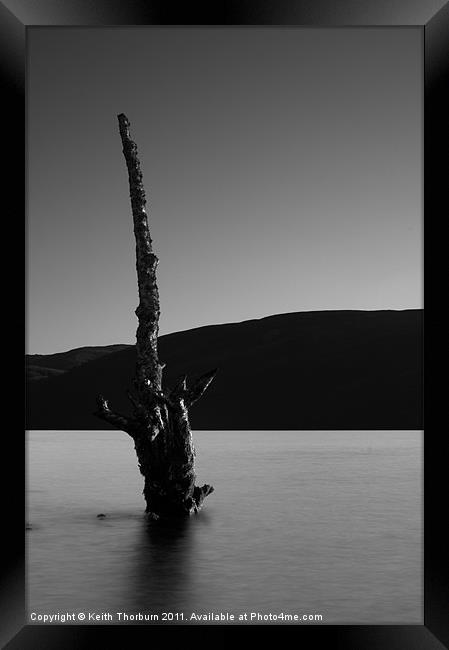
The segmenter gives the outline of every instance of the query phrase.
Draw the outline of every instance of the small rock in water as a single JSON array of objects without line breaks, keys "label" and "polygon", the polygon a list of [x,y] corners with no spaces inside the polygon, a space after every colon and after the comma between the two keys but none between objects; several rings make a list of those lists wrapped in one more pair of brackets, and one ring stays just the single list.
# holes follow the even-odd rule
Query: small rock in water
[{"label": "small rock in water", "polygon": [[101,513],[97,515],[97,518],[104,518],[107,516],[103,513]]}]

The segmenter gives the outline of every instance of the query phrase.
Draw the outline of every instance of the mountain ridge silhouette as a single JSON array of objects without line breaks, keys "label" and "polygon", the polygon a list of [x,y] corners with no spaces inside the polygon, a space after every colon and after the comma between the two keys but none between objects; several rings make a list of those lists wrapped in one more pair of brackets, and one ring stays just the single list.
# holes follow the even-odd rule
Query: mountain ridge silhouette
[{"label": "mountain ridge silhouette", "polygon": [[[206,326],[164,335],[159,338],[159,358],[167,364],[164,373],[164,383],[169,386],[183,373],[192,379],[215,367],[220,370],[204,397],[191,410],[192,430],[213,430],[422,429],[422,309],[369,311],[341,310],[286,313],[234,323]],[[110,346],[90,346],[52,355],[27,355],[28,367],[26,429],[99,430],[111,428],[93,415],[97,393],[103,394],[113,409],[126,414],[132,411],[126,395],[134,374],[135,350],[133,345],[118,344]]]}]

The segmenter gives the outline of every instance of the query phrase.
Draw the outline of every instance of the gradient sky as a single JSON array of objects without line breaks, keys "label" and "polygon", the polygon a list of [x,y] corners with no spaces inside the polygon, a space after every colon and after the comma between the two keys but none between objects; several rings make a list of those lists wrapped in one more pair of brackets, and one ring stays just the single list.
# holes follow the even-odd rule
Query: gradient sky
[{"label": "gradient sky", "polygon": [[137,294],[134,244],[127,175],[117,124],[117,113],[124,112],[131,121],[131,135],[137,143],[143,172],[151,232],[159,259],[158,280],[161,303],[160,334],[206,325],[239,321],[278,313],[335,309],[401,309],[422,307],[422,31],[418,28],[267,28],[130,28],[86,29],[30,28],[29,33],[28,131],[27,348],[28,353],[52,353],[86,345],[135,342]]}]

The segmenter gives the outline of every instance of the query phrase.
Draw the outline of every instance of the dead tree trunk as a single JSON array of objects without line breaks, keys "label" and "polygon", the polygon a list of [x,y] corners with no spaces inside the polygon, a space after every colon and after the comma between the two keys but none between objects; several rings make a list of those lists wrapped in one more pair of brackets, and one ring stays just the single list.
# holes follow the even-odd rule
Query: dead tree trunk
[{"label": "dead tree trunk", "polygon": [[198,378],[189,388],[185,376],[179,379],[171,389],[163,388],[162,377],[163,367],[158,358],[158,332],[160,309],[156,273],[158,259],[153,251],[145,206],[146,202],[136,144],[131,140],[129,129],[130,123],[123,113],[118,116],[120,134],[128,171],[131,203],[136,244],[136,262],[139,296],[139,304],[136,310],[138,325],[136,336],[136,349],[137,357],[133,391],[127,392],[133,408],[133,415],[129,417],[112,411],[103,396],[98,397],[96,415],[116,427],[126,432],[133,438],[140,471],[144,477],[144,497],[146,501],[146,512],[156,517],[183,516],[197,512],[206,496],[214,490],[211,485],[195,486],[194,460],[195,456],[188,414],[190,406],[201,397],[215,376],[216,369]]}]

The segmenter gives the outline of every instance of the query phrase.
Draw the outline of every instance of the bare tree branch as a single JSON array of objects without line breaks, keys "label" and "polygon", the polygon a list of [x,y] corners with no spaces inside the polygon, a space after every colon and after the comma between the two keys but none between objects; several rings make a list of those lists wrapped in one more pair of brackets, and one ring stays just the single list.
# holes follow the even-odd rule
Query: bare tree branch
[{"label": "bare tree branch", "polygon": [[212,382],[216,375],[219,369],[214,369],[198,378],[195,383],[191,389],[187,391],[186,400],[186,406],[189,407],[199,399],[204,393]]},{"label": "bare tree branch", "polygon": [[178,378],[170,391],[168,391],[168,396],[172,399],[178,397],[184,397],[187,389],[187,375],[183,375]]},{"label": "bare tree branch", "polygon": [[134,438],[132,431],[133,427],[133,421],[122,415],[113,411],[109,408],[108,401],[100,394],[97,398],[97,406],[98,408],[95,415],[116,427],[126,432]]},{"label": "bare tree branch", "polygon": [[162,367],[159,362],[157,344],[160,310],[158,289],[156,279],[156,271],[158,259],[153,251],[146,210],[146,201],[140,164],[137,154],[137,146],[130,136],[130,122],[124,114],[118,114],[119,129],[123,147],[123,152],[128,170],[129,186],[136,244],[136,265],[139,294],[139,304],[136,310],[136,314],[139,322],[136,337],[136,348],[137,356],[136,373],[139,384],[139,390],[145,379],[149,379],[155,390],[160,390],[162,383]]}]

